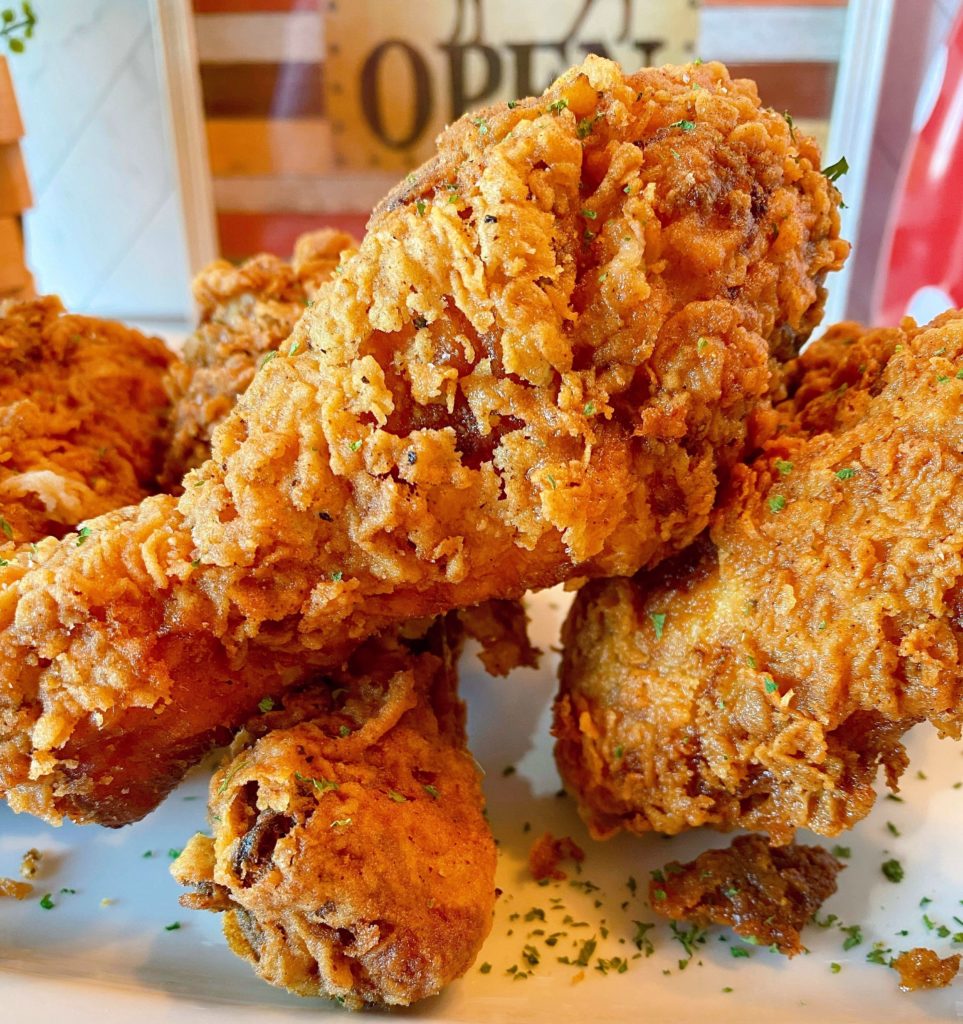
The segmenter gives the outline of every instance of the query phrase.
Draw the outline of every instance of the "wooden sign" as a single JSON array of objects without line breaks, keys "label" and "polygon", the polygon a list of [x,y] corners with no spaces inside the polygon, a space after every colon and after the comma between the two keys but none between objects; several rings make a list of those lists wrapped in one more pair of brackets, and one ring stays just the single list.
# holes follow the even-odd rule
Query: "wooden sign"
[{"label": "wooden sign", "polygon": [[684,62],[693,59],[698,28],[697,3],[692,0],[550,0],[329,0],[325,9],[326,58],[324,72],[325,108],[331,121],[335,164],[341,168],[406,170],[431,156],[437,132],[469,109],[539,93],[564,70],[593,52],[618,60],[628,71],[646,65]]}]

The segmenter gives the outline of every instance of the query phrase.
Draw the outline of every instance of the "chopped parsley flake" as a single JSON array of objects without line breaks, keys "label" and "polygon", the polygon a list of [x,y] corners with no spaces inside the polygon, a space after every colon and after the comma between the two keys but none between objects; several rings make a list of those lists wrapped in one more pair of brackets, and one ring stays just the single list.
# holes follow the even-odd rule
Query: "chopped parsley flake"
[{"label": "chopped parsley flake", "polygon": [[331,572],[330,577],[331,581],[336,582],[341,582],[343,578],[343,572],[340,570]]},{"label": "chopped parsley flake", "polygon": [[577,129],[578,138],[583,139],[592,133],[595,123],[601,118],[601,114],[597,114],[592,118],[587,117],[583,118],[578,122]]},{"label": "chopped parsley flake", "polygon": [[847,859],[851,857],[851,848],[837,845],[832,848],[832,855],[840,859]]},{"label": "chopped parsley flake", "polygon": [[678,128],[687,133],[694,131],[695,127],[694,122],[685,119],[681,119],[669,125],[670,128]]},{"label": "chopped parsley flake", "polygon": [[486,119],[482,118],[476,118],[472,122],[478,130],[479,134],[483,136],[487,134],[489,130],[489,127]]},{"label": "chopped parsley flake", "polygon": [[54,909],[55,904],[50,893],[48,893],[43,896],[39,902],[41,907],[46,910]]},{"label": "chopped parsley flake", "polygon": [[899,861],[895,859],[890,859],[882,864],[881,869],[885,877],[891,882],[898,883],[903,880],[905,873],[903,868]]},{"label": "chopped parsley flake", "polygon": [[583,411],[584,415],[589,416],[594,415],[596,411],[595,402],[589,401],[585,406]]},{"label": "chopped parsley flake", "polygon": [[13,540],[14,534],[12,527],[6,519],[0,516],[0,529],[7,538]]},{"label": "chopped parsley flake", "polygon": [[614,747],[614,755],[616,759],[621,759],[625,750],[621,744]]},{"label": "chopped parsley flake", "polygon": [[342,738],[348,737],[351,733],[351,729],[346,725],[341,725],[339,728],[339,736]]},{"label": "chopped parsley flake", "polygon": [[775,459],[775,467],[780,475],[781,476],[787,476],[793,471],[793,462],[779,458]]},{"label": "chopped parsley flake", "polygon": [[483,974],[488,974],[492,971],[492,966],[490,962],[486,962],[481,964],[479,968],[479,972]]},{"label": "chopped parsley flake", "polygon": [[765,692],[768,694],[772,694],[778,690],[778,686],[770,676],[764,676],[764,682]]},{"label": "chopped parsley flake", "polygon": [[699,337],[697,341],[697,350],[700,354],[706,348],[708,343],[706,337]]},{"label": "chopped parsley flake", "polygon": [[666,892],[662,889],[654,889],[653,892],[653,896],[657,902],[662,902],[666,900],[667,896]]},{"label": "chopped parsley flake", "polygon": [[424,216],[426,209],[426,202],[420,199],[416,201],[416,208],[418,216]]},{"label": "chopped parsley flake", "polygon": [[176,921],[172,923],[165,926],[165,931],[169,932],[178,930],[182,927],[180,923]]},{"label": "chopped parsley flake", "polygon": [[832,973],[836,974],[840,973],[841,969],[841,965],[835,961],[830,964],[830,969]]},{"label": "chopped parsley flake", "polygon": [[428,795],[434,799],[439,799],[439,792],[435,786],[428,784],[423,786],[423,788]]},{"label": "chopped parsley flake", "polygon": [[264,713],[270,712],[275,707],[272,697],[265,697],[259,702],[258,707],[261,712]]},{"label": "chopped parsley flake", "polygon": [[847,951],[862,943],[863,937],[859,924],[847,927],[841,927],[840,929],[847,937],[843,943],[843,949]]},{"label": "chopped parsley flake", "polygon": [[335,781],[322,778],[306,777],[299,772],[295,772],[295,777],[297,781],[310,783],[316,791],[322,794],[330,791],[339,789],[339,784]]},{"label": "chopped parsley flake", "polygon": [[361,439],[349,442],[349,447],[352,452],[356,452],[361,448],[362,443]]},{"label": "chopped parsley flake", "polygon": [[246,764],[246,758],[240,760],[234,764],[226,774],[218,790],[218,794],[222,794],[226,791],[231,780],[237,772],[241,770]]},{"label": "chopped parsley flake", "polygon": [[407,802],[407,797],[400,793],[394,790],[388,790],[388,797],[394,802],[398,803],[402,803]]},{"label": "chopped parsley flake", "polygon": [[597,211],[586,208],[582,208],[581,215],[587,219],[594,220],[597,218]]},{"label": "chopped parsley flake", "polygon": [[895,824],[891,822],[887,821],[886,824],[887,830],[895,837],[901,836],[901,833]]},{"label": "chopped parsley flake", "polygon": [[78,531],[76,546],[81,546],[91,534],[90,527],[84,526]]},{"label": "chopped parsley flake", "polygon": [[835,476],[841,481],[851,479],[856,473],[856,469],[849,467],[844,467],[835,472]]},{"label": "chopped parsley flake", "polygon": [[746,947],[740,946],[729,947],[732,958],[749,958],[751,955],[750,951]]},{"label": "chopped parsley flake", "polygon": [[176,860],[180,856],[182,851],[179,849],[169,848],[168,855],[172,860]]},{"label": "chopped parsley flake", "polygon": [[346,818],[338,819],[331,822],[331,827],[343,827],[350,826],[353,820],[350,816]]},{"label": "chopped parsley flake", "polygon": [[827,177],[830,182],[835,182],[849,171],[849,166],[845,157],[841,157],[838,161],[822,169],[821,173]]},{"label": "chopped parsley flake", "polygon": [[192,568],[197,568],[200,566],[201,562],[199,558],[196,558],[190,563]]},{"label": "chopped parsley flake", "polygon": [[550,112],[557,115],[567,108],[569,105],[568,99],[564,97],[550,104],[547,109]]},{"label": "chopped parsley flake", "polygon": [[789,128],[791,140],[795,143],[795,137],[794,120],[788,110],[783,112],[783,117]]},{"label": "chopped parsley flake", "polygon": [[662,639],[666,618],[666,613],[650,613],[650,619],[652,623],[657,641]]},{"label": "chopped parsley flake", "polygon": [[785,508],[786,500],[784,496],[776,494],[769,498],[768,502],[768,506],[771,513],[776,514]]}]

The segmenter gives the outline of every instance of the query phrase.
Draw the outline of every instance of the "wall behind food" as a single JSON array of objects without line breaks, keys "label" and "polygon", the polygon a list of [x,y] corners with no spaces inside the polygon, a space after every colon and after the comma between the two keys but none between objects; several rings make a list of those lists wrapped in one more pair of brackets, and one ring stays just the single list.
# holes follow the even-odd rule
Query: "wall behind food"
[{"label": "wall behind food", "polygon": [[27,257],[40,291],[59,293],[70,308],[99,315],[143,319],[184,319],[190,312],[189,270],[172,151],[165,124],[164,95],[156,59],[150,0],[34,0],[39,23],[25,53],[9,59],[26,130],[23,149],[34,193],[34,207],[25,218]]}]

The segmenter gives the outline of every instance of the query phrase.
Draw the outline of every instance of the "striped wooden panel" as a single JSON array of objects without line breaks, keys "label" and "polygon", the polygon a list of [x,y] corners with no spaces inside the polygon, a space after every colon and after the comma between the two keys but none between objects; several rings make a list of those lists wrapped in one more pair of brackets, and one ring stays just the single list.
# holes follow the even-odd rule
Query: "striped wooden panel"
[{"label": "striped wooden panel", "polygon": [[323,227],[329,227],[349,232],[359,239],[363,234],[369,213],[335,214],[324,215],[275,212],[246,213],[219,211],[217,216],[219,237],[223,257],[237,262],[256,252],[272,252],[287,258],[292,253],[295,240],[303,233]]},{"label": "striped wooden panel", "polygon": [[[325,223],[360,231],[370,209],[391,183],[375,173],[340,175],[330,156],[330,127],[325,118],[322,74],[324,38],[320,0],[194,0],[208,141],[222,250],[236,260],[262,248],[287,254],[297,234]],[[846,0],[703,0],[706,11],[702,44],[705,58],[726,58],[733,76],[754,78],[765,104],[791,111],[804,130],[825,142],[836,74],[835,58]],[[765,6],[774,12],[767,18],[764,12],[741,9]],[[292,50],[292,26],[296,26],[297,46]],[[292,51],[303,59],[291,60]]]}]

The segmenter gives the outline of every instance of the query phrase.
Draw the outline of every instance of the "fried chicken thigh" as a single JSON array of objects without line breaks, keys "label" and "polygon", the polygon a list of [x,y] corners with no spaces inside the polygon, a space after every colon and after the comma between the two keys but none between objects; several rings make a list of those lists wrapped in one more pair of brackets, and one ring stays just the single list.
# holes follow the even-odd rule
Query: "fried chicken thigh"
[{"label": "fried chicken thigh", "polygon": [[162,480],[169,490],[179,486],[186,472],[202,464],[209,457],[212,432],[253,379],[259,362],[290,336],[293,327],[322,284],[332,276],[342,253],[358,245],[346,232],[324,229],[299,237],[290,265],[271,254],[259,254],[238,267],[221,259],[204,268],[192,285],[199,312],[199,325],[184,347],[181,360],[173,365],[166,383],[172,398],[171,440],[164,464]]},{"label": "fried chicken thigh", "polygon": [[648,70],[626,77],[613,63],[591,56],[540,97],[461,119],[441,136],[439,155],[392,193],[374,214],[361,247],[341,267],[214,433],[212,458],[187,476],[182,497],[163,496],[95,521],[83,547],[70,538],[39,567],[8,567],[0,600],[0,789],[13,807],[49,818],[120,824],[146,814],[211,743],[218,727],[243,723],[263,698],[340,661],[362,639],[396,623],[578,577],[633,573],[682,549],[706,526],[720,477],[743,452],[753,411],[768,393],[771,361],[791,356],[821,315],[824,275],[841,264],[847,245],[838,239],[838,193],[820,172],[818,149],[717,64]]},{"label": "fried chicken thigh", "polygon": [[82,522],[122,505],[135,503],[157,490],[157,478],[166,444],[169,403],[162,382],[175,358],[160,341],[117,323],[66,313],[58,298],[51,296],[0,305],[0,505],[1,545],[33,543],[48,535],[61,537]]},{"label": "fried chicken thigh", "polygon": [[210,808],[214,836],[195,835],[171,868],[174,877],[196,891],[180,900],[187,907],[225,912],[224,928],[230,947],[267,981],[305,996],[325,995],[355,1009],[368,1004],[405,1005],[435,993],[470,967],[491,927],[495,900],[496,849],[485,818],[479,771],[465,746],[464,707],[457,697],[455,664],[460,644],[461,623],[452,615],[434,622],[421,637],[367,641],[343,669],[270,707],[236,739],[230,760],[212,778]]},{"label": "fried chicken thigh", "polygon": [[752,465],[735,470],[706,536],[684,554],[651,573],[587,585],[578,595],[563,631],[565,648],[555,718],[557,762],[593,833],[603,838],[619,830],[674,833],[700,825],[758,830],[784,845],[801,826],[830,837],[851,826],[871,810],[880,765],[894,789],[907,760],[900,738],[913,725],[927,720],[945,736],[959,737],[963,720],[963,489],[963,313],[952,311],[926,326],[864,332],[855,324],[837,326],[805,352],[788,375],[789,400],[778,410],[781,429]]}]

